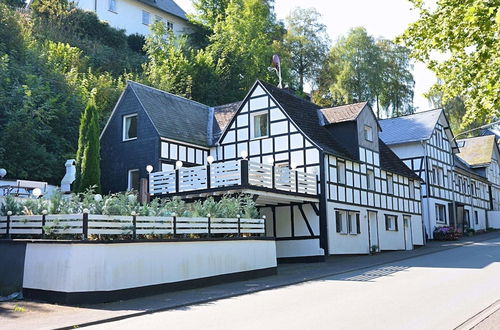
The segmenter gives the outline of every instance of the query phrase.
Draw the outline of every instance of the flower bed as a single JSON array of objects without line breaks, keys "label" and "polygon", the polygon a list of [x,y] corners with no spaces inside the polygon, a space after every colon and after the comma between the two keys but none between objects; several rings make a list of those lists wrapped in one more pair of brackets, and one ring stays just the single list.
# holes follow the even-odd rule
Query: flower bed
[{"label": "flower bed", "polygon": [[440,227],[437,227],[434,229],[433,236],[435,240],[444,241],[450,241],[457,240],[462,236],[460,232],[455,228],[450,226],[444,226]]}]

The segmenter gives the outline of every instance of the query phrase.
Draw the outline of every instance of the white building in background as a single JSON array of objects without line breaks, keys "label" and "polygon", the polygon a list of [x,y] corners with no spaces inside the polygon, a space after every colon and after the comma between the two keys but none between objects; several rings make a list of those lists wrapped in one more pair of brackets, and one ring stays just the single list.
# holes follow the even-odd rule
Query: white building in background
[{"label": "white building in background", "polygon": [[107,22],[113,27],[120,29],[124,29],[128,35],[137,33],[145,36],[149,34],[151,24],[159,20],[164,22],[168,28],[172,29],[177,34],[187,33],[190,29],[186,14],[173,0],[75,0],[74,2],[77,7],[85,10],[94,11],[100,19]]},{"label": "white building in background", "polygon": [[487,212],[490,208],[490,196],[488,179],[475,171],[464,161],[456,156],[459,150],[448,121],[442,109],[437,109],[405,116],[383,120],[379,123],[382,127],[381,139],[422,179],[422,212],[428,238],[433,238],[433,230],[437,227],[449,225],[457,228],[461,231],[471,228],[477,230],[486,229],[487,219]]}]

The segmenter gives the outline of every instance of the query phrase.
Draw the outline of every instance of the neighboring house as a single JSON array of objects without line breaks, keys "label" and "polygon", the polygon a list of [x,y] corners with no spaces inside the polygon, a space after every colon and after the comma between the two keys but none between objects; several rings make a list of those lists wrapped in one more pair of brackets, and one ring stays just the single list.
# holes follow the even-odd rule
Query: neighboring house
[{"label": "neighboring house", "polygon": [[454,226],[461,230],[469,228],[478,229],[486,229],[487,210],[489,209],[489,195],[487,178],[477,174],[466,164],[455,157],[458,147],[445,114],[441,109],[437,109],[379,121],[382,128],[381,139],[425,182],[422,186],[422,194],[423,216],[428,238],[433,238],[433,231],[436,227],[448,225]]},{"label": "neighboring house", "polygon": [[[500,210],[500,153],[495,134],[459,140],[457,142],[460,151],[457,155],[460,159],[464,161],[477,173],[483,177],[486,177],[490,183],[491,191],[490,195],[491,199],[491,209],[496,211]],[[477,189],[473,186],[474,192],[477,193]]]},{"label": "neighboring house", "polygon": [[[243,101],[217,107],[210,107],[130,81],[118,102],[101,136],[102,180],[103,191],[110,192],[139,188],[139,179],[148,177],[145,168],[151,164],[154,170],[150,177],[150,192],[152,196],[167,197],[177,196],[186,200],[192,200],[229,193],[251,193],[257,205],[267,218],[267,235],[276,237],[278,258],[311,257],[318,259],[331,254],[369,253],[371,248],[375,250],[401,250],[424,244],[421,210],[420,180],[379,138],[380,127],[368,103],[324,109],[266,83],[257,81]],[[182,161],[182,168],[176,171],[174,167],[177,161]],[[215,158],[215,163],[207,164],[208,155]]]},{"label": "neighboring house", "polygon": [[100,19],[107,22],[113,27],[125,30],[127,34],[132,34],[136,33],[147,36],[150,32],[150,25],[156,21],[161,20],[172,30],[177,34],[187,33],[190,29],[186,14],[173,0],[79,0],[75,0],[74,3],[79,8],[95,12]]}]

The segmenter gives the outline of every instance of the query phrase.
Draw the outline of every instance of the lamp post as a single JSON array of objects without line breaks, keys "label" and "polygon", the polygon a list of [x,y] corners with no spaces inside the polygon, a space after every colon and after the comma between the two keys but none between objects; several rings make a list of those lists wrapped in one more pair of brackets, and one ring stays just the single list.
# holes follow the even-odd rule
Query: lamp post
[{"label": "lamp post", "polygon": [[40,188],[35,188],[34,190],[33,188],[32,194],[36,199],[40,198],[42,196],[42,192]]},{"label": "lamp post", "polygon": [[2,179],[6,176],[7,172],[6,169],[2,168],[0,168],[0,178]]}]

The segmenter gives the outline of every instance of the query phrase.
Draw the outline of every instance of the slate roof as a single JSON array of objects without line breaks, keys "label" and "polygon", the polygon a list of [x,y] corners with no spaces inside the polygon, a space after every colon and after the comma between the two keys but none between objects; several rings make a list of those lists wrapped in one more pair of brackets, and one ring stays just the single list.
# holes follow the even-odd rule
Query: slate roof
[{"label": "slate roof", "polygon": [[359,115],[363,109],[363,108],[369,103],[365,102],[358,103],[340,106],[320,109],[327,123],[331,124],[333,123],[337,123],[356,120]]},{"label": "slate roof", "polygon": [[[326,152],[353,160],[359,160],[357,155],[353,155],[348,152],[346,148],[342,146],[341,141],[336,141],[330,133],[328,129],[321,124],[320,116],[323,116],[319,106],[298,97],[282,90],[270,84],[261,81],[261,83],[267,90],[271,94],[300,129],[322,149]],[[381,167],[385,170],[419,180],[421,179],[410,169],[379,139],[380,163]]]},{"label": "slate roof", "polygon": [[138,1],[165,12],[176,16],[185,20],[187,20],[186,14],[184,10],[175,3],[175,1],[171,0],[138,0]]},{"label": "slate roof", "polygon": [[203,146],[208,146],[210,141],[208,128],[209,118],[211,112],[209,107],[200,103],[147,86],[132,81],[128,81],[128,85],[134,92],[161,137],[173,139],[189,143],[197,144]]},{"label": "slate roof", "polygon": [[322,149],[330,153],[351,159],[356,160],[357,156],[352,154],[345,148],[335,140],[325,127],[321,125],[320,114],[322,117],[320,110],[322,108],[317,105],[302,99],[268,83],[260,81],[260,82],[282,107],[284,111],[288,114],[295,124],[316,144]]},{"label": "slate roof", "polygon": [[492,160],[496,137],[495,135],[488,135],[460,140],[456,141],[461,151],[456,155],[473,167],[479,167],[486,166],[490,164]]},{"label": "slate roof", "polygon": [[389,145],[426,140],[430,138],[442,112],[441,108],[440,109],[431,110],[394,118],[386,119],[379,121],[382,131],[379,136],[385,143]]}]

